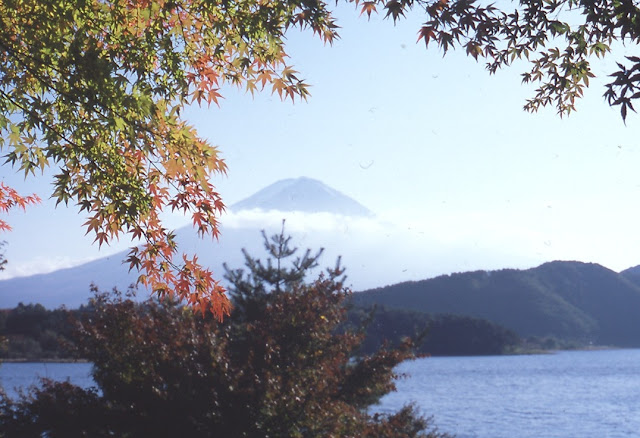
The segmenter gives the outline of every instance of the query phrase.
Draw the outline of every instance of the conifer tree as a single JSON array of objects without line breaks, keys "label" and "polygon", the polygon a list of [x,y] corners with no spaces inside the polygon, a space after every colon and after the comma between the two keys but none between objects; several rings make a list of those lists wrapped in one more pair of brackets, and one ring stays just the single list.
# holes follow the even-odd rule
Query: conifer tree
[{"label": "conifer tree", "polygon": [[382,349],[366,357],[357,354],[363,333],[339,329],[346,318],[346,301],[350,292],[343,287],[343,270],[339,265],[309,281],[310,270],[318,266],[321,251],[298,253],[283,232],[268,239],[263,233],[268,256],[264,262],[245,253],[245,270],[227,270],[234,311],[222,323],[169,299],[138,304],[119,293],[98,294],[91,304],[92,310],[78,320],[76,354],[94,363],[93,375],[97,388],[84,390],[69,383],[46,382],[28,397],[14,402],[5,401],[0,413],[5,437],[44,436],[82,436],[299,437],[443,437],[409,406],[392,415],[369,414],[368,408],[394,388],[395,365],[413,356],[409,341],[394,349]]}]

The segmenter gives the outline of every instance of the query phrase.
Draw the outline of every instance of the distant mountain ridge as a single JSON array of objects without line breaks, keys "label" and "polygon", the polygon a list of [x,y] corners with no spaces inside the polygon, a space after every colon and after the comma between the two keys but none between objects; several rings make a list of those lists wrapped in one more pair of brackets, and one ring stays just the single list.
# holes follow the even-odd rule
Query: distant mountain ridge
[{"label": "distant mountain ridge", "polygon": [[373,216],[372,212],[351,198],[315,179],[304,177],[279,180],[251,196],[230,206],[231,211],[259,209],[267,211],[271,210],[288,211],[298,211],[312,213],[325,212],[355,217],[364,216]]},{"label": "distant mountain ridge", "polygon": [[392,308],[411,309],[425,312],[463,315],[486,319],[512,330],[524,337],[552,337],[588,344],[640,347],[640,275],[635,282],[629,278],[629,273],[617,273],[597,264],[565,261],[555,261],[525,270],[506,269],[495,271],[478,271],[452,274],[415,282],[408,282],[362,292],[355,294],[354,301],[362,305],[381,304]]}]

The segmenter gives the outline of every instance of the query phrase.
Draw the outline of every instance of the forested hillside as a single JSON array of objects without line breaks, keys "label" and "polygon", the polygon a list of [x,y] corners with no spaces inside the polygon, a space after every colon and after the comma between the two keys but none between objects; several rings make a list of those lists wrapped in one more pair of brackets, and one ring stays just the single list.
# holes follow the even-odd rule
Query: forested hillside
[{"label": "forested hillside", "polygon": [[632,280],[630,275],[619,274],[599,265],[577,262],[552,262],[527,270],[506,269],[497,271],[480,271],[452,274],[416,282],[407,282],[354,294],[354,302],[361,306],[379,304],[395,308],[408,309],[431,313],[463,315],[484,318],[514,331],[522,337],[551,337],[586,344],[625,346],[640,346],[640,286]]},{"label": "forested hillside", "polygon": [[22,303],[13,309],[0,309],[0,359],[31,360],[59,360],[69,358],[69,352],[63,347],[70,341],[72,328],[70,317],[78,314],[81,310],[69,311],[61,308],[53,310],[49,310],[38,304],[23,305]]},{"label": "forested hillside", "polygon": [[[341,329],[364,330],[365,336],[359,354],[372,354],[384,346],[398,346],[407,338],[414,339],[417,353],[431,355],[491,355],[507,353],[515,350],[520,342],[519,337],[513,332],[488,321],[475,318],[451,315],[428,315],[424,313],[393,309],[382,307],[364,309],[359,307],[354,307],[349,310],[347,320]],[[73,321],[78,319],[83,313],[90,314],[96,310],[89,306],[84,306],[79,309],[70,310],[62,309],[49,310],[40,305],[20,305],[15,308],[0,310],[0,359],[33,361],[48,360],[53,361],[74,359],[70,347],[74,342]]]},{"label": "forested hillside", "polygon": [[354,308],[349,312],[349,320],[352,325],[365,327],[365,339],[361,347],[364,353],[376,352],[385,342],[391,345],[399,345],[405,337],[411,337],[415,342],[417,353],[431,356],[498,355],[516,351],[522,342],[516,333],[487,320],[465,316],[453,315],[431,315],[421,312],[379,306],[374,309]]}]

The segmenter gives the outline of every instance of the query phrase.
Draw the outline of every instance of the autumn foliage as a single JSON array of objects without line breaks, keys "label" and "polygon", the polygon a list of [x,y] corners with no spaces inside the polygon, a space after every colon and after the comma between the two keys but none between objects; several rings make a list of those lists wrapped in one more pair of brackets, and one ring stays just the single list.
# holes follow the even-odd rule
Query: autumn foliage
[{"label": "autumn foliage", "polygon": [[[25,210],[28,205],[40,202],[40,198],[36,195],[23,196],[19,195],[17,191],[5,184],[4,182],[0,181],[0,213],[6,213],[15,208]],[[0,231],[7,231],[11,230],[11,226],[4,220],[0,218]]]},{"label": "autumn foliage", "polygon": [[[178,296],[200,312],[212,312],[218,319],[229,313],[229,302],[222,287],[194,256],[180,255],[173,234],[162,225],[161,211],[176,210],[189,214],[199,234],[218,238],[218,217],[225,207],[210,180],[213,175],[225,173],[227,167],[216,149],[181,118],[185,105],[219,103],[225,83],[253,92],[265,89],[284,98],[307,98],[307,86],[286,61],[284,34],[289,27],[308,28],[330,43],[336,35],[335,27],[324,2],[274,1],[203,2],[191,0],[118,0],[114,1],[86,0],[47,2],[35,0],[3,0],[0,4],[0,149],[5,150],[7,162],[29,175],[53,165],[60,170],[54,177],[53,197],[59,202],[73,202],[88,216],[85,226],[100,246],[126,235],[141,242],[128,255],[129,268],[140,270],[139,282],[160,296]],[[3,184],[0,191],[2,209],[33,202],[36,198],[21,198]]]},{"label": "autumn foliage", "polygon": [[[361,13],[371,14],[379,10],[394,21],[401,19],[413,10],[425,15],[425,19],[418,33],[417,41],[429,46],[436,45],[446,54],[451,49],[461,49],[476,60],[485,59],[487,70],[491,73],[514,64],[526,68],[521,74],[523,83],[536,84],[534,96],[525,103],[524,110],[535,111],[544,106],[553,105],[561,116],[575,111],[577,102],[594,76],[592,65],[593,60],[607,56],[618,43],[636,47],[640,41],[640,5],[632,0],[598,0],[588,1],[566,0],[521,0],[513,2],[501,2],[469,0],[350,0],[361,8]],[[605,86],[604,97],[611,106],[619,106],[622,118],[626,119],[629,110],[635,111],[632,102],[640,97],[640,56],[626,56],[617,60],[617,70],[608,75],[613,79]]]}]

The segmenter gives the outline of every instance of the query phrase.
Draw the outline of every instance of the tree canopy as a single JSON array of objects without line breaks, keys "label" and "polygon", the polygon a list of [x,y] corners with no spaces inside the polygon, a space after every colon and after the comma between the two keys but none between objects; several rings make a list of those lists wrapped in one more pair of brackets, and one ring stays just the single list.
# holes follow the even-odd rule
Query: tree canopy
[{"label": "tree canopy", "polygon": [[[29,175],[50,167],[57,169],[52,196],[59,203],[73,202],[87,215],[86,228],[100,245],[127,235],[142,242],[128,254],[129,267],[140,271],[139,282],[161,296],[175,294],[203,312],[208,310],[220,318],[229,312],[229,302],[222,287],[210,271],[200,265],[196,255],[180,255],[173,234],[163,226],[160,213],[168,209],[189,213],[199,234],[218,237],[218,217],[225,207],[209,177],[227,171],[218,149],[204,139],[181,116],[186,105],[219,103],[223,84],[234,84],[252,93],[265,89],[285,99],[307,98],[309,88],[287,61],[284,33],[292,27],[308,29],[330,44],[338,35],[328,2],[317,0],[239,0],[219,2],[188,0],[70,0],[66,1],[2,0],[0,4],[0,144],[7,162]],[[615,42],[637,44],[640,38],[640,10],[633,0],[525,0],[500,6],[469,0],[347,0],[369,16],[380,6],[394,22],[412,10],[421,10],[427,18],[418,32],[418,41],[437,44],[444,52],[459,47],[476,59],[485,57],[490,73],[521,59],[530,65],[522,80],[540,85],[524,108],[531,111],[553,103],[561,115],[570,113],[593,75],[589,57],[605,57]],[[629,56],[619,64],[604,92],[609,104],[619,106],[624,120],[640,93],[640,57]],[[22,197],[6,185],[0,183],[0,211],[38,201],[35,197]],[[8,225],[0,220],[0,230]]]},{"label": "tree canopy", "polygon": [[[416,7],[425,12],[426,20],[418,32],[418,41],[423,41],[427,47],[433,42],[445,53],[452,49],[463,49],[475,59],[485,58],[488,72],[492,73],[521,59],[528,68],[522,75],[522,82],[538,84],[533,97],[525,103],[524,110],[535,111],[544,106],[554,105],[561,116],[574,111],[576,102],[594,76],[590,63],[591,57],[602,58],[610,52],[615,43],[636,46],[640,41],[640,8],[636,0],[521,0],[517,2],[498,2],[467,0],[374,0],[362,2],[362,13],[372,14],[380,5],[395,22]],[[640,98],[640,56],[627,56],[617,61],[617,70],[609,74],[612,79],[606,86],[604,97],[610,105],[620,107],[622,119],[626,119],[629,109],[634,111],[633,100]]]},{"label": "tree canopy", "polygon": [[[202,138],[181,116],[184,106],[194,103],[218,104],[222,83],[235,84],[251,92],[267,88],[284,98],[307,97],[307,86],[286,62],[283,33],[292,26],[311,29],[329,43],[335,36],[335,26],[323,2],[303,1],[262,1],[244,0],[227,2],[122,0],[111,1],[85,0],[50,2],[31,0],[3,0],[0,4],[0,146],[6,153],[6,161],[29,175],[53,165],[57,169],[52,196],[60,203],[75,202],[88,216],[86,228],[100,245],[127,234],[143,243],[131,250],[127,262],[142,272],[138,281],[160,295],[177,295],[201,311],[211,311],[220,318],[230,310],[224,290],[209,271],[200,265],[196,256],[179,256],[173,234],[164,227],[160,215],[165,208],[189,213],[199,234],[218,237],[218,217],[225,207],[209,178],[214,174],[225,173],[226,167],[216,148]],[[11,188],[0,184],[0,210],[22,199]]]}]

